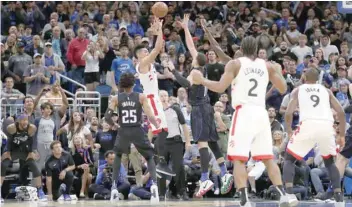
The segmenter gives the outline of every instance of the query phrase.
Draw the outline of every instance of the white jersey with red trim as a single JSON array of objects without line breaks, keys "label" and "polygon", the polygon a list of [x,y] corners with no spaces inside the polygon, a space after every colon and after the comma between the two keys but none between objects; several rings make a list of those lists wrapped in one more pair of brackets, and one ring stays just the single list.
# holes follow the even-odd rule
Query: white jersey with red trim
[{"label": "white jersey with red trim", "polygon": [[334,120],[331,108],[330,101],[330,96],[327,90],[323,85],[319,84],[304,84],[298,87],[298,99],[300,115],[300,121],[311,120],[325,120],[333,122]]},{"label": "white jersey with red trim", "polygon": [[152,109],[157,121],[160,123],[160,127],[156,128],[154,125],[150,125],[150,126],[152,130],[153,134],[157,134],[161,132],[163,129],[166,131],[168,130],[167,125],[166,119],[163,107],[159,97],[159,92],[157,74],[156,70],[153,64],[151,64],[150,69],[147,73],[143,73],[145,74],[139,72],[139,64],[136,65],[136,70],[139,75],[140,82],[143,87],[143,92],[147,97],[148,102]]},{"label": "white jersey with red trim", "polygon": [[257,58],[254,61],[246,57],[242,57],[238,59],[241,63],[241,67],[236,77],[232,83],[232,106],[235,108],[240,105],[244,105],[246,104],[260,106],[264,108],[266,107],[265,103],[265,99],[267,87],[269,80],[269,76],[265,60]]},{"label": "white jersey with red trim", "polygon": [[157,73],[155,68],[153,64],[151,64],[150,69],[147,73],[140,73],[139,70],[139,64],[136,65],[136,70],[139,76],[140,82],[143,87],[143,92],[146,96],[147,95],[153,94],[154,96],[158,96],[159,90],[158,86],[158,82]]}]

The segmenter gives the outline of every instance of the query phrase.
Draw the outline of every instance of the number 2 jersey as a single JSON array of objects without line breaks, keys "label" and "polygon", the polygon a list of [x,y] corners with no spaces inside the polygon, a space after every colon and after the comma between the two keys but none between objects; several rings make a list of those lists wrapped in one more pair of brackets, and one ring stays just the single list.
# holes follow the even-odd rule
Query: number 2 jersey
[{"label": "number 2 jersey", "polygon": [[266,109],[265,101],[267,100],[265,99],[267,87],[269,80],[268,70],[267,69],[265,60],[257,58],[254,61],[246,57],[242,57],[238,59],[241,63],[241,67],[236,77],[232,82],[232,90],[231,94],[232,98],[232,106],[235,108],[240,105],[253,105],[260,106]]},{"label": "number 2 jersey", "polygon": [[327,90],[323,85],[319,84],[304,84],[298,87],[298,97],[300,117],[300,121],[309,120],[325,120],[333,122],[333,116],[330,103],[330,98],[329,94]]},{"label": "number 2 jersey", "polygon": [[142,114],[142,105],[139,100],[139,95],[141,94],[134,92],[130,93],[119,93],[118,98],[118,103],[119,123],[120,127],[130,127],[141,126]]}]

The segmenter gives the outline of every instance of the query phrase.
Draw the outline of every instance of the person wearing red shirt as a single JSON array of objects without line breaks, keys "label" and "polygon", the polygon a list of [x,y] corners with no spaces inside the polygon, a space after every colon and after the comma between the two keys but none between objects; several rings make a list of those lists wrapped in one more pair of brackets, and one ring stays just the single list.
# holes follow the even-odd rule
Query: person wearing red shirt
[{"label": "person wearing red shirt", "polygon": [[85,38],[86,36],[86,31],[83,27],[78,30],[78,36],[72,40],[69,44],[67,52],[67,57],[68,61],[71,65],[71,78],[81,83],[84,79],[85,60],[82,60],[81,58],[89,43],[89,40]]}]

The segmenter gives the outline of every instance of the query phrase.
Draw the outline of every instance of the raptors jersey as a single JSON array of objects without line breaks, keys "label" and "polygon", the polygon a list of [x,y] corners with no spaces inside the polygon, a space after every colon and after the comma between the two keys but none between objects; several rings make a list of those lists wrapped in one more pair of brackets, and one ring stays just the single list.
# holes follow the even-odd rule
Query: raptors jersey
[{"label": "raptors jersey", "polygon": [[139,72],[139,64],[136,65],[136,70],[139,76],[140,82],[143,87],[143,93],[146,95],[152,94],[156,96],[158,96],[159,88],[158,89],[158,84],[157,73],[155,68],[153,64],[152,63],[150,69],[148,73],[143,74]]},{"label": "raptors jersey", "polygon": [[242,57],[238,59],[241,63],[241,67],[236,77],[232,83],[232,90],[231,94],[232,98],[232,105],[235,109],[236,106],[248,104],[249,105],[253,105],[260,106],[265,108],[265,99],[267,86],[269,81],[269,77],[265,61],[261,59],[255,59],[254,61],[246,57]]},{"label": "raptors jersey", "polygon": [[300,116],[300,121],[309,120],[325,120],[333,122],[333,116],[330,104],[330,99],[329,94],[327,90],[323,85],[317,84],[304,84],[299,87],[298,92],[298,97]]}]

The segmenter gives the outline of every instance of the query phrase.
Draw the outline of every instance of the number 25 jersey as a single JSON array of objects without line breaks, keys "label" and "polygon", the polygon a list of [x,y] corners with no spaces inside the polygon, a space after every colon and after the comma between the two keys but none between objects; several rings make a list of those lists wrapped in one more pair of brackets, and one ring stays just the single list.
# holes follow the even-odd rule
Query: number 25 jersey
[{"label": "number 25 jersey", "polygon": [[267,69],[265,60],[257,58],[254,61],[246,57],[242,57],[238,59],[241,63],[241,67],[236,77],[232,82],[232,90],[231,94],[232,98],[232,105],[235,109],[239,105],[251,105],[260,106],[266,109],[265,101],[267,100],[265,99],[267,87],[269,80],[268,70]]},{"label": "number 25 jersey", "polygon": [[133,92],[129,94],[127,93],[119,93],[118,96],[118,105],[119,121],[119,125],[122,127],[128,127],[141,126],[142,114],[142,105],[139,100],[139,93]]},{"label": "number 25 jersey", "polygon": [[330,99],[329,94],[327,90],[323,85],[319,84],[304,84],[298,87],[298,97],[300,117],[300,121],[309,120],[325,120],[333,122],[333,116],[330,103]]}]

